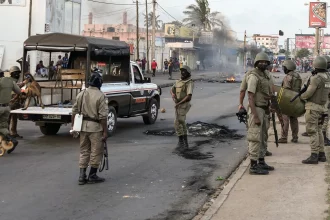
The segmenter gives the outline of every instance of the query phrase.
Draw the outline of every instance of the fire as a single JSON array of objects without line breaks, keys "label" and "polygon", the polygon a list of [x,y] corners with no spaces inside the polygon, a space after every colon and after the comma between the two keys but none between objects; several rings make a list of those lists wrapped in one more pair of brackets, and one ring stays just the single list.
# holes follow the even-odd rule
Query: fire
[{"label": "fire", "polygon": [[235,78],[233,76],[231,77],[226,79],[226,81],[233,82],[235,82]]}]

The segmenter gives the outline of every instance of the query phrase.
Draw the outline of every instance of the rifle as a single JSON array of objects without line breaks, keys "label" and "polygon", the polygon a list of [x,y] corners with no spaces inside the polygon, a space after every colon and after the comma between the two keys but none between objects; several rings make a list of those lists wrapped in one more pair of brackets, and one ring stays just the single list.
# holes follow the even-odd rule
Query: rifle
[{"label": "rifle", "polygon": [[275,117],[275,113],[272,113],[272,119],[274,132],[275,138],[276,147],[278,147],[278,135],[276,127]]},{"label": "rifle", "polygon": [[236,113],[236,117],[237,116],[240,123],[244,122],[242,123],[246,124],[247,122],[247,113],[246,109],[242,107],[243,108],[240,108],[238,113]]},{"label": "rifle", "polygon": [[277,100],[277,96],[273,94],[271,94],[270,99],[272,108],[274,109],[277,115],[280,122],[282,128],[284,127],[284,123],[282,113]]},{"label": "rifle", "polygon": [[108,150],[106,141],[103,141],[103,145],[104,149],[103,156],[102,160],[99,166],[99,172],[102,172],[104,169],[105,167],[107,171],[109,169],[108,158]]},{"label": "rifle", "polygon": [[307,84],[304,84],[302,89],[299,91],[297,95],[293,97],[290,101],[292,103],[293,102],[305,92],[306,92],[308,87],[310,83],[310,77],[307,82]]}]

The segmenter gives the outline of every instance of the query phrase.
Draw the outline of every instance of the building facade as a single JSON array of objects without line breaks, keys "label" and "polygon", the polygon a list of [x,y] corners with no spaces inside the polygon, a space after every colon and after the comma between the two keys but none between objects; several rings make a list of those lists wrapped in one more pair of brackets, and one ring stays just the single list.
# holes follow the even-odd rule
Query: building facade
[{"label": "building facade", "polygon": [[269,49],[274,53],[278,53],[279,52],[279,48],[278,44],[279,38],[278,36],[266,35],[255,34],[254,33],[253,38],[257,45],[259,47],[263,46]]}]

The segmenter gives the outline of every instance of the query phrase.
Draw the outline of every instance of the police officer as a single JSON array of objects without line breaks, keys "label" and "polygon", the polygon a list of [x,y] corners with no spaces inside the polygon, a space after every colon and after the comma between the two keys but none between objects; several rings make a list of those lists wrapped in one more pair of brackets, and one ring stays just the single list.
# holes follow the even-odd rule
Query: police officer
[{"label": "police officer", "polygon": [[192,97],[194,84],[191,78],[191,69],[187,66],[184,65],[180,70],[181,72],[181,80],[177,80],[173,86],[170,92],[173,99],[175,103],[175,119],[174,124],[177,136],[178,136],[179,140],[177,147],[177,149],[182,150],[189,148],[187,137],[186,116],[191,106],[190,102]]},{"label": "police officer", "polygon": [[0,79],[0,133],[6,136],[7,139],[12,141],[14,145],[14,147],[10,150],[6,152],[9,153],[9,154],[13,152],[18,144],[18,141],[14,138],[9,136],[8,124],[10,112],[9,102],[10,102],[12,95],[11,93],[13,92],[17,94],[21,94],[21,91],[12,77],[3,77],[1,78]]},{"label": "police officer", "polygon": [[[108,101],[104,94],[100,89],[102,85],[102,76],[97,72],[93,72],[88,83],[89,87],[78,94],[72,109],[72,126],[73,128],[75,115],[81,113],[83,116],[82,126],[80,136],[80,155],[79,166],[80,168],[79,185],[83,185],[86,183],[97,183],[104,182],[105,179],[97,176],[97,170],[102,159],[103,153],[103,143],[108,137],[107,129]],[[87,179],[86,170],[89,164],[91,168]]]},{"label": "police officer", "polygon": [[269,101],[272,91],[272,82],[268,71],[265,71],[270,64],[268,55],[263,52],[257,54],[254,64],[254,68],[247,73],[247,88],[249,101],[248,116],[248,128],[247,135],[249,156],[251,161],[250,174],[263,175],[267,174],[274,169],[274,167],[267,165],[264,158],[266,153],[266,145],[265,143],[268,137],[269,118],[270,110],[270,105]]},{"label": "police officer", "polygon": [[302,161],[302,163],[307,164],[316,164],[320,161],[321,162],[325,162],[326,158],[324,150],[324,138],[322,133],[323,115],[326,110],[325,105],[328,99],[328,95],[330,90],[330,78],[327,72],[327,62],[325,58],[319,56],[315,58],[313,64],[313,68],[315,69],[312,73],[312,75],[309,80],[309,85],[305,93],[301,94],[301,99],[306,101],[305,107],[306,111],[305,116],[306,126],[306,130],[310,138],[311,156],[305,160]]},{"label": "police officer", "polygon": [[[283,70],[286,75],[283,80],[282,85],[283,88],[298,92],[300,91],[302,83],[302,80],[300,76],[296,71],[295,73],[296,65],[292,60],[285,60],[283,64],[282,63]],[[282,133],[281,137],[278,142],[281,143],[287,143],[287,141],[289,125],[289,123],[291,128],[292,134],[292,138],[291,142],[297,143],[298,141],[298,136],[299,126],[298,119],[294,117],[286,116],[288,115],[283,115],[283,119],[284,125],[282,128]]]},{"label": "police officer", "polygon": [[[324,122],[322,127],[322,131],[323,133],[325,146],[330,146],[330,142],[328,134],[328,126],[330,117],[330,93],[328,96],[328,102],[326,103],[326,107],[327,111],[325,112],[326,118],[325,116]],[[327,61],[327,68],[329,72],[330,66],[330,57],[326,55],[327,56],[323,56]]]},{"label": "police officer", "polygon": [[[9,130],[10,134],[13,138],[17,138],[18,137],[23,138],[17,132],[17,120],[18,122],[17,114],[10,114],[9,123]],[[16,66],[12,66],[9,71],[10,73],[10,75],[13,81],[17,84],[18,81],[20,76],[21,72],[20,68]],[[17,102],[13,103],[14,102],[10,102],[9,105],[11,110],[15,110],[21,108],[21,103]],[[12,98],[14,95],[16,94],[12,94]],[[20,84],[19,87],[21,87]]]},{"label": "police officer", "polygon": [[[239,104],[240,102],[238,109],[244,108],[243,102],[244,102],[245,95],[247,90],[247,77],[250,73],[250,71],[248,72],[246,72],[241,83],[240,88],[240,93]],[[266,151],[265,156],[272,156],[272,154],[269,150],[268,152],[268,133],[264,134],[266,135],[264,139],[262,140],[264,141],[263,143],[265,147]],[[265,70],[265,73],[267,73],[270,79],[272,85],[274,85],[274,80],[272,76],[269,71]],[[267,131],[268,131],[270,127],[270,117],[268,114]],[[263,54],[263,55],[266,60],[268,56],[267,54]],[[261,58],[261,55],[255,58],[257,59]],[[259,60],[255,60],[256,63]],[[247,127],[248,129],[248,125],[247,123]],[[263,153],[260,154],[263,155]],[[266,113],[268,113],[267,111]],[[269,69],[269,66],[268,67]],[[274,91],[274,88],[273,89]]]}]

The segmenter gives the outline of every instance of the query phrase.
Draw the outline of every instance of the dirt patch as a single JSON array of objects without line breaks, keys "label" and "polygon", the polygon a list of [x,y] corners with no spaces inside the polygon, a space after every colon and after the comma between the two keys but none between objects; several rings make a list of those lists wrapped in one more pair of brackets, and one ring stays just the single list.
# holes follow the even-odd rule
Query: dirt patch
[{"label": "dirt patch", "polygon": [[[204,122],[198,121],[191,124],[187,124],[188,136],[201,137],[206,137],[210,138],[206,140],[201,140],[195,141],[192,147],[186,148],[182,148],[178,147],[172,152],[187,159],[197,160],[201,160],[213,158],[212,152],[201,153],[201,146],[205,144],[215,144],[226,141],[242,139],[243,135],[236,134],[236,130],[229,129],[228,127],[215,124],[206,123]],[[167,136],[175,136],[175,131],[172,127],[171,129],[152,130],[148,130],[144,132],[146,135]]]}]

